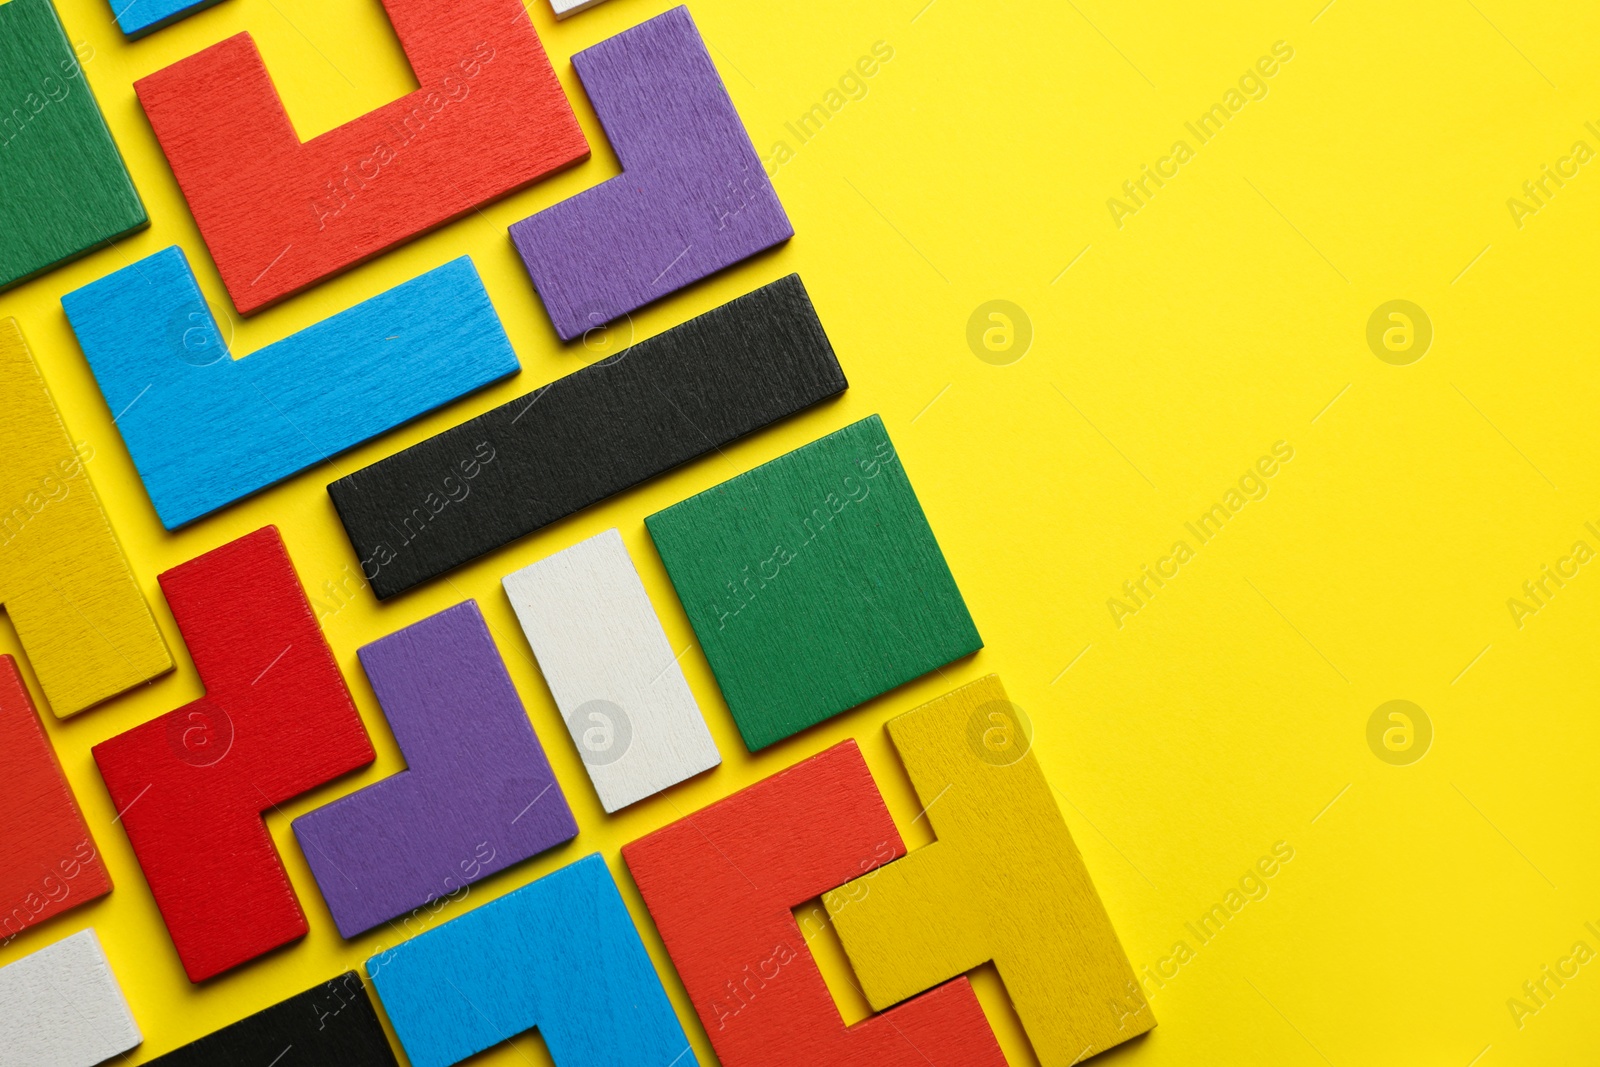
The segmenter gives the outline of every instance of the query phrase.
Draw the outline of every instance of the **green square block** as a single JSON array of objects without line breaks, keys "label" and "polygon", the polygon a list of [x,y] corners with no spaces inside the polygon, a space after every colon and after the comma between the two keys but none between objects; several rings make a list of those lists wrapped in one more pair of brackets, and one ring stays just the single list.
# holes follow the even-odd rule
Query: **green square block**
[{"label": "green square block", "polygon": [[148,217],[50,0],[14,0],[0,5],[0,291],[148,224]]},{"label": "green square block", "polygon": [[749,750],[759,750],[982,647],[975,626],[879,416],[873,415],[646,518],[646,523]]}]

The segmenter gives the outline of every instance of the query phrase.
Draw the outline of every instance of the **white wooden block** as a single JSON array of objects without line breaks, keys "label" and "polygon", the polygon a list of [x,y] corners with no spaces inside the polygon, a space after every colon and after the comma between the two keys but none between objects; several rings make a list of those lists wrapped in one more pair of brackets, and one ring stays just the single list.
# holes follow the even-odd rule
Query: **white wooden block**
[{"label": "white wooden block", "polygon": [[92,927],[65,938],[0,969],[0,1067],[91,1067],[139,1046],[142,1038]]},{"label": "white wooden block", "polygon": [[552,7],[557,18],[563,19],[601,3],[604,0],[551,0]]},{"label": "white wooden block", "polygon": [[618,531],[611,529],[506,576],[502,581],[548,685],[606,811],[613,812],[719,764],[720,755]]}]

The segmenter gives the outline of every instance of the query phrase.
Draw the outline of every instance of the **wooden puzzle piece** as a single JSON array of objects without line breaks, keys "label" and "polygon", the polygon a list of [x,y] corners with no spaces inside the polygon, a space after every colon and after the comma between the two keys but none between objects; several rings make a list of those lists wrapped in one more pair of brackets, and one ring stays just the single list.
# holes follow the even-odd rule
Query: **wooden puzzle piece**
[{"label": "wooden puzzle piece", "polygon": [[162,523],[169,529],[182,526],[515,372],[519,363],[470,257],[461,257],[237,361],[231,357],[182,250],[176,245],[62,297],[63,305]]},{"label": "wooden puzzle piece", "polygon": [[595,6],[604,0],[550,0],[556,19],[564,19],[572,15]]},{"label": "wooden puzzle piece", "polygon": [[0,946],[25,928],[108,893],[113,887],[78,803],[71,790],[12,656],[0,656],[0,852],[6,859],[0,866]]},{"label": "wooden puzzle piece", "polygon": [[200,982],[306,934],[306,921],[261,813],[374,760],[374,750],[275,526],[267,526],[163,573],[161,583],[207,695],[93,747],[95,759],[190,980]]},{"label": "wooden puzzle piece", "polygon": [[747,746],[756,751],[982,647],[982,642],[881,420],[876,414],[646,518],[646,523]]},{"label": "wooden puzzle piece", "polygon": [[511,226],[510,233],[561,339],[569,340],[788,239],[794,231],[687,8],[679,6],[575,55],[572,60],[624,172]]},{"label": "wooden puzzle piece", "polygon": [[464,886],[577,836],[576,824],[475,601],[469,600],[359,649],[360,658],[409,768],[295,819],[293,828],[342,935],[347,938],[446,896],[456,900]]},{"label": "wooden puzzle piece", "polygon": [[136,91],[236,307],[245,316],[586,157],[589,148],[521,0],[469,0],[443,5],[426,0],[383,0],[420,89],[303,144],[290,121],[254,42],[247,32],[234,36],[136,82]]},{"label": "wooden puzzle piece", "polygon": [[114,16],[121,31],[129,40],[140,38],[215,4],[220,0],[110,0]]},{"label": "wooden puzzle piece", "polygon": [[365,986],[357,972],[349,971],[148,1062],[147,1067],[233,1067],[238,1064],[265,1067],[396,1067],[397,1062]]},{"label": "wooden puzzle piece", "polygon": [[15,319],[0,319],[0,474],[0,596],[54,715],[65,718],[172,669],[172,658],[106,516],[85,467],[94,449],[70,438]]},{"label": "wooden puzzle piece", "polygon": [[[904,846],[854,741],[846,741],[624,847],[624,856],[723,1067],[1005,1067],[1005,1060],[967,979],[958,978],[881,1015],[846,1027],[808,947],[812,921],[798,924],[792,909],[860,875],[869,887],[876,870],[905,854]],[[817,933],[830,921],[818,908]]]},{"label": "wooden puzzle piece", "polygon": [[147,226],[148,216],[89,86],[85,73],[49,0],[13,0],[0,6],[0,119],[0,263],[0,291]]},{"label": "wooden puzzle piece", "polygon": [[1031,741],[997,676],[990,675],[889,721],[887,727],[938,840],[824,897],[864,994],[876,1010],[993,960],[1042,1067],[1067,1067],[1151,1029],[1156,1022],[1031,748]]},{"label": "wooden puzzle piece", "polygon": [[604,861],[595,853],[367,960],[367,970],[412,1067],[446,1067],[536,1026],[556,1067],[696,1067],[697,1062]]},{"label": "wooden puzzle piece", "polygon": [[575,512],[841,392],[848,385],[801,281],[792,274],[332,483],[328,489],[377,598],[386,599]]},{"label": "wooden puzzle piece", "polygon": [[720,764],[720,755],[618,531],[613,528],[506,576],[502,581],[546,681],[606,811],[611,813]]},{"label": "wooden puzzle piece", "polygon": [[140,1044],[142,1037],[93,929],[84,929],[0,969],[0,1067],[91,1067],[128,1052]]}]

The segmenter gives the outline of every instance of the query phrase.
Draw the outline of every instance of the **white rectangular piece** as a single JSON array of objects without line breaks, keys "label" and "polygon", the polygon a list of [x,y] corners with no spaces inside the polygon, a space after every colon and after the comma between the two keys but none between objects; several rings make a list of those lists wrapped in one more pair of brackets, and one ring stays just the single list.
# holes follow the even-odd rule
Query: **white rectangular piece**
[{"label": "white rectangular piece", "polygon": [[92,927],[65,938],[0,969],[0,1067],[91,1067],[139,1046],[142,1038]]},{"label": "white rectangular piece", "polygon": [[606,811],[610,813],[720,764],[720,755],[618,531],[613,528],[504,577],[503,584],[548,685]]},{"label": "white rectangular piece", "polygon": [[601,3],[604,0],[551,0],[552,7],[557,18],[564,19],[572,15]]}]

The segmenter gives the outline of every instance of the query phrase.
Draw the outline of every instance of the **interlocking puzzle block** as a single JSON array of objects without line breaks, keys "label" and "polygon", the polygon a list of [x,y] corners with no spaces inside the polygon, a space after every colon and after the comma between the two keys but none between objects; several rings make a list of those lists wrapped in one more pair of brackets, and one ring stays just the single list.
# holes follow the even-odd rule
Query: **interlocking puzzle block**
[{"label": "interlocking puzzle block", "polygon": [[557,19],[563,19],[601,3],[604,0],[551,0],[552,8]]},{"label": "interlocking puzzle block", "polygon": [[624,172],[512,226],[509,231],[561,338],[567,341],[788,239],[794,232],[687,8],[680,6],[575,55],[572,60]]},{"label": "interlocking puzzle block", "polygon": [[803,285],[793,274],[562,378],[331,484],[328,489],[377,598],[386,599],[575,512],[844,391],[847,383]]},{"label": "interlocking puzzle block", "polygon": [[464,886],[577,836],[577,825],[475,601],[469,600],[359,649],[360,658],[409,768],[295,819],[293,828],[342,935],[347,938],[448,895],[454,900]]},{"label": "interlocking puzzle block", "polygon": [[44,272],[148,225],[147,214],[50,0],[15,0],[0,6],[0,108],[0,201],[0,290]]},{"label": "interlocking puzzle block", "polygon": [[253,39],[243,32],[134,83],[140,100],[236,307],[245,316],[588,156],[588,145],[520,0],[465,0],[445,5],[426,0],[383,0],[420,89],[303,144],[287,115]]},{"label": "interlocking puzzle block", "polygon": [[[171,655],[126,560],[85,468],[93,449],[73,444],[14,318],[0,319],[0,489],[0,595],[54,715],[65,718],[172,669]],[[0,21],[17,2],[0,7]]]},{"label": "interlocking puzzle block", "polygon": [[889,721],[887,728],[938,840],[824,897],[862,990],[876,1010],[993,960],[1042,1067],[1068,1067],[1151,1029],[1156,1023],[1024,732],[1017,730],[1011,704],[998,678],[992,674]]},{"label": "interlocking puzzle block", "polygon": [[517,371],[517,359],[471,258],[461,257],[239,360],[232,358],[182,250],[176,245],[62,297],[63,306],[164,526],[173,530]]},{"label": "interlocking puzzle block", "polygon": [[982,642],[881,420],[875,414],[646,518],[646,523],[747,746],[757,751],[982,647]]},{"label": "interlocking puzzle block", "polygon": [[541,670],[606,811],[611,813],[720,764],[720,755],[619,533],[613,528],[506,576],[502,582]]},{"label": "interlocking puzzle block", "polygon": [[134,1049],[143,1040],[94,930],[86,928],[0,969],[0,1067],[91,1067]]},{"label": "interlocking puzzle block", "polygon": [[214,4],[220,0],[110,0],[114,16],[123,34],[130,39],[138,39]]},{"label": "interlocking puzzle block", "polygon": [[906,851],[855,742],[846,741],[623,848],[624,856],[723,1067],[1004,1067],[1006,1063],[967,979],[958,978],[885,1013],[845,1027],[792,909],[864,873],[869,887],[875,871]]},{"label": "interlocking puzzle block", "polygon": [[306,934],[306,921],[261,813],[374,760],[374,751],[326,640],[322,634],[276,528],[269,525],[164,573],[159,578],[207,695],[93,747],[95,759],[190,980],[200,982]]},{"label": "interlocking puzzle block", "polygon": [[264,1067],[395,1067],[397,1062],[365,986],[357,973],[351,970],[148,1062],[147,1067],[232,1067],[237,1064]]},{"label": "interlocking puzzle block", "polygon": [[556,1067],[694,1067],[698,1064],[604,861],[595,853],[367,960],[367,969],[390,1020],[413,1067],[445,1067],[537,1026]]}]

